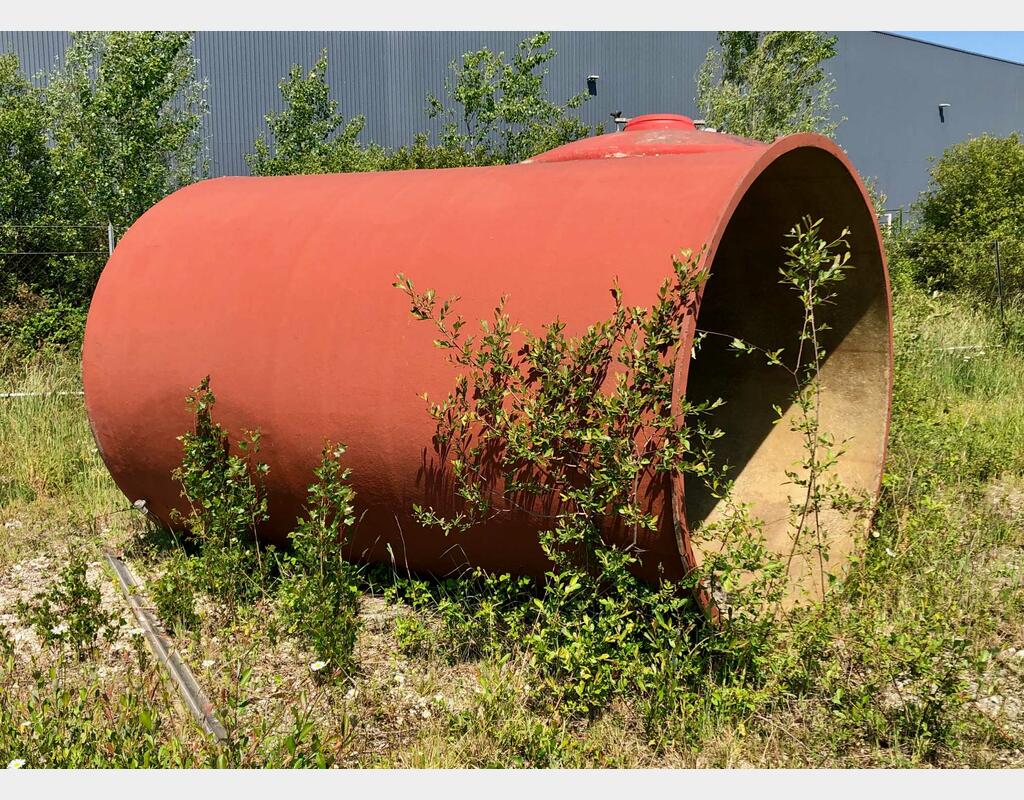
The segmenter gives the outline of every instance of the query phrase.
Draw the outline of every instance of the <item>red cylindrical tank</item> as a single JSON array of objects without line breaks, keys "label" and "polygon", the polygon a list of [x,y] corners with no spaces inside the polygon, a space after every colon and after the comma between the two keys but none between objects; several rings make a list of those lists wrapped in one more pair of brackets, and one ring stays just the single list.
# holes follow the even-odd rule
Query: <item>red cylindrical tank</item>
[{"label": "red cylindrical tank", "polygon": [[[725,431],[719,456],[731,464],[738,498],[766,521],[768,540],[783,548],[791,492],[785,473],[802,456],[799,438],[785,422],[773,426],[773,402],[788,408],[792,379],[706,340],[697,359],[689,358],[695,327],[735,335],[769,349],[795,346],[802,310],[792,291],[777,282],[785,234],[805,213],[826,220],[822,231],[830,237],[849,226],[854,268],[829,312],[828,360],[822,371],[822,421],[848,446],[838,474],[850,488],[877,497],[887,437],[892,378],[890,300],[879,231],[867,195],[844,153],[825,137],[801,133],[767,144],[697,130],[685,116],[653,115],[634,119],[623,131],[566,145],[520,165],[421,171],[208,180],[182,189],[151,208],[125,233],[101,276],[88,317],[83,357],[86,405],[100,451],[120,489],[165,520],[182,499],[170,473],[182,458],[179,436],[193,424],[183,398],[208,373],[218,400],[214,416],[235,436],[244,429],[261,429],[272,521],[263,535],[281,540],[295,522],[325,439],[344,442],[362,516],[354,544],[357,556],[443,574],[466,564],[537,575],[547,567],[532,523],[510,513],[485,530],[449,537],[414,524],[410,505],[439,503],[434,428],[421,395],[444,397],[455,377],[428,324],[411,319],[407,297],[391,285],[399,271],[442,297],[461,295],[458,310],[470,321],[490,317],[499,296],[507,294],[509,315],[534,331],[558,316],[575,335],[610,312],[609,287],[617,275],[628,305],[650,305],[679,250],[707,246],[711,275],[704,289],[698,319],[689,319],[675,389],[679,397],[727,399],[715,420]],[[676,479],[660,530],[644,540],[643,574],[679,575],[701,557],[690,545],[689,531],[719,515],[713,499]],[[830,568],[840,565],[856,539],[857,525],[835,537]],[[793,574],[795,583],[816,585],[819,578],[811,567]]]}]

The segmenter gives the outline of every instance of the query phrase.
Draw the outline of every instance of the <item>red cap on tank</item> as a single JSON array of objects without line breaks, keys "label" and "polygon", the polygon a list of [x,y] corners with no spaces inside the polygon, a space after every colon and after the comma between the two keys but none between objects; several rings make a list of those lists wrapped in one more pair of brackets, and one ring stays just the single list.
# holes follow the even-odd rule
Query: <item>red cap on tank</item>
[{"label": "red cap on tank", "polygon": [[630,119],[622,131],[581,139],[540,154],[521,163],[546,163],[577,160],[706,153],[750,147],[765,147],[764,143],[736,136],[697,129],[691,118],[677,114],[660,113],[641,115]]},{"label": "red cap on tank", "polygon": [[624,127],[624,132],[635,132],[643,130],[675,130],[696,131],[697,129],[692,119],[684,115],[670,114],[648,114],[635,117],[629,120]]}]

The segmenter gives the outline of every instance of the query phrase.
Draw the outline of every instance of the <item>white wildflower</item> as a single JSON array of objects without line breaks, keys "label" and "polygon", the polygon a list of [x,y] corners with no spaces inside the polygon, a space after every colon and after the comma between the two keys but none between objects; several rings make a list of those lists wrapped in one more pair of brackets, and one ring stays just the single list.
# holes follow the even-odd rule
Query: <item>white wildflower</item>
[{"label": "white wildflower", "polygon": [[891,557],[895,557],[896,556],[896,552],[892,550],[893,549],[887,547],[885,551],[887,555]]},{"label": "white wildflower", "polygon": [[138,637],[143,636],[144,632],[141,628],[136,627],[129,630],[129,635],[133,637]]},{"label": "white wildflower", "polygon": [[67,623],[61,623],[56,626],[50,629],[51,634],[57,636],[61,636],[69,630]]},{"label": "white wildflower", "polygon": [[421,714],[424,719],[428,719],[432,716],[431,712],[428,708],[424,708],[421,713]]},{"label": "white wildflower", "polygon": [[23,759],[13,759],[8,763],[7,768],[10,769],[20,769],[25,765],[26,761]]},{"label": "white wildflower", "polygon": [[201,664],[203,668],[209,668],[213,666],[215,662],[211,659],[204,659]]},{"label": "white wildflower", "polygon": [[323,660],[316,660],[309,665],[310,670],[315,673],[321,671],[327,666],[328,662]]}]

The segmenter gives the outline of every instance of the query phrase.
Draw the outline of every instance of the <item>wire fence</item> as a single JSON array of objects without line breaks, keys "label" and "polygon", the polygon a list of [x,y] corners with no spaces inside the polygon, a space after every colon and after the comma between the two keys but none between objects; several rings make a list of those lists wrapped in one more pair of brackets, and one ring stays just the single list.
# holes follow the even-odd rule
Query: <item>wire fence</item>
[{"label": "wire fence", "polygon": [[886,246],[891,271],[906,270],[912,274],[915,281],[932,289],[957,291],[968,295],[997,318],[1004,337],[1008,334],[1008,308],[1021,305],[1024,300],[1024,240],[1004,238],[972,240],[939,239],[909,235],[897,229],[891,232],[886,231]]},{"label": "wire fence", "polygon": [[29,225],[0,221],[0,306],[30,295],[40,295],[70,303],[87,303],[101,270],[112,252],[115,241],[112,225],[58,223]]},{"label": "wire fence", "polygon": [[[26,225],[0,220],[0,315],[4,306],[40,296],[70,304],[87,304],[100,273],[115,245],[115,232],[112,225],[64,223]],[[1001,238],[966,240],[925,238],[908,231],[903,209],[887,209],[877,215],[885,237],[891,270],[910,269],[917,281],[936,289],[965,289],[997,315],[1005,338],[1007,331],[1007,308],[1024,302],[1024,240]]]}]

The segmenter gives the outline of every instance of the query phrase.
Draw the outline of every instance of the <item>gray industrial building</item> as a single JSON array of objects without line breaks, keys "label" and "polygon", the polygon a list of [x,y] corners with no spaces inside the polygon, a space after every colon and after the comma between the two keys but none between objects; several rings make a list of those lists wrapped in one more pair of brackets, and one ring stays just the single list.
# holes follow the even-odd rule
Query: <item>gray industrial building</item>
[{"label": "gray industrial building", "polygon": [[[442,94],[448,64],[463,53],[484,47],[511,52],[530,32],[198,32],[194,40],[200,75],[208,80],[209,115],[205,129],[212,175],[247,174],[244,155],[263,126],[263,114],[282,105],[277,85],[294,62],[309,68],[324,47],[329,52],[329,83],[344,115],[365,114],[364,139],[394,146],[409,142],[417,131],[436,131],[437,125],[425,117],[426,93]],[[986,132],[1002,136],[1024,128],[1024,65],[879,32],[840,32],[837,56],[826,65],[838,84],[833,96],[841,122],[836,137],[863,176],[876,179],[892,206],[906,206],[927,186],[929,159],[960,140]],[[699,117],[694,101],[697,72],[709,48],[715,46],[714,32],[555,32],[550,43],[559,53],[551,63],[547,86],[557,102],[586,89],[588,76],[597,75],[596,93],[580,112],[589,124],[610,123],[613,111],[629,116],[653,112],[677,112]],[[1,32],[0,51],[16,51],[29,75],[50,68],[59,60],[69,37],[64,32]]]}]

